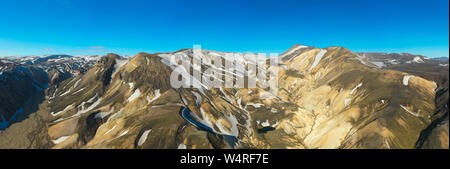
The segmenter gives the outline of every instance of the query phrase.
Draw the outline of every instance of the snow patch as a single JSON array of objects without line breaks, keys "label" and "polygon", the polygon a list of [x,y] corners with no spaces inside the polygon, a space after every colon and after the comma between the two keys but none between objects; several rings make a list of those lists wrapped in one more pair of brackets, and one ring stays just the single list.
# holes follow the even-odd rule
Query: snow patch
[{"label": "snow patch", "polygon": [[416,117],[419,117],[419,114],[413,112],[407,109],[405,106],[401,105],[400,105],[403,109],[412,115]]},{"label": "snow patch", "polygon": [[110,114],[114,111],[114,108],[113,108],[108,112],[100,112],[96,114],[95,113],[94,119],[102,118],[100,119],[102,119]]},{"label": "snow patch", "polygon": [[57,116],[58,115],[66,112],[74,107],[72,103],[71,105],[66,106],[63,110],[56,113],[53,112],[49,113],[53,116]]},{"label": "snow patch", "polygon": [[74,95],[84,90],[86,88],[81,88],[83,89],[80,89],[77,91],[71,94]]},{"label": "snow patch", "polygon": [[70,93],[71,89],[69,89],[69,90],[59,95],[61,96],[68,95],[66,94]]},{"label": "snow patch", "polygon": [[[266,121],[261,123],[261,126],[264,127],[269,127],[270,125],[270,127],[274,126],[269,124],[271,123],[267,120]],[[277,121],[274,125],[275,126],[279,125],[278,124],[278,123]]]},{"label": "snow patch", "polygon": [[120,134],[119,137],[120,137],[128,133],[129,130],[127,128],[127,130]]},{"label": "snow patch", "polygon": [[382,62],[370,62],[380,68],[387,66]]},{"label": "snow patch", "polygon": [[411,75],[407,75],[409,76],[404,76],[403,79],[403,84],[406,86],[408,86],[409,83],[409,79],[415,76]]},{"label": "snow patch", "polygon": [[117,126],[115,124],[111,129],[104,133],[105,136],[107,134],[114,130]]},{"label": "snow patch", "polygon": [[272,108],[270,111],[275,114],[278,113],[276,109]]},{"label": "snow patch", "polygon": [[387,61],[391,64],[394,64],[395,65],[399,63],[395,60],[397,59],[392,59],[394,60],[389,60]]},{"label": "snow patch", "polygon": [[316,56],[312,65],[309,69],[308,72],[309,72],[314,68],[315,68],[322,58],[327,51],[328,50],[322,49],[320,51]]},{"label": "snow patch", "polygon": [[258,103],[249,103],[246,105],[248,105],[252,106],[256,108],[261,108],[259,107],[264,106],[264,104]]},{"label": "snow patch", "polygon": [[385,139],[385,143],[388,149],[391,149],[389,144],[387,140],[388,139]]},{"label": "snow patch", "polygon": [[202,101],[202,98],[200,94],[194,91],[191,91],[192,95],[193,93],[196,99],[195,100],[197,106],[201,106],[200,105]]},{"label": "snow patch", "polygon": [[54,74],[51,79],[51,81],[55,81],[54,80],[57,76],[59,74],[55,73]]},{"label": "snow patch", "polygon": [[436,91],[437,85],[435,81],[432,81],[432,83],[433,83],[435,87],[432,88],[432,91]]},{"label": "snow patch", "polygon": [[[298,50],[303,48],[307,48],[307,46],[300,45],[291,50],[285,53],[278,57],[282,58],[286,56],[290,55]],[[294,58],[295,57],[291,57],[287,62],[288,62]]]},{"label": "snow patch", "polygon": [[154,95],[156,95],[152,98],[151,99],[148,95],[146,98],[147,98],[147,102],[150,103],[152,102],[161,96],[160,91],[160,89],[156,89],[154,92]]},{"label": "snow patch", "polygon": [[268,120],[264,121],[266,122],[261,123],[261,126],[265,127],[270,126],[270,124]]},{"label": "snow patch", "polygon": [[419,56],[415,56],[417,57],[414,57],[413,62],[418,63],[424,63],[424,62]]},{"label": "snow patch", "polygon": [[80,106],[81,105],[83,109],[80,111],[79,111],[75,114],[70,117],[73,117],[78,116],[87,112],[88,112],[97,106],[101,102],[102,98],[99,98],[98,99],[98,94],[97,93],[94,97],[88,100],[87,103],[93,102],[94,99],[97,98],[97,101],[93,103],[86,109],[85,110],[83,106],[86,102],[81,103],[83,104],[78,105]]},{"label": "snow patch", "polygon": [[68,138],[70,137],[68,136],[62,136],[54,140],[51,141],[55,144],[58,144],[64,141]]},{"label": "snow patch", "polygon": [[178,149],[186,149],[186,145],[185,145],[182,143],[180,143],[178,147]]},{"label": "snow patch", "polygon": [[359,83],[356,87],[351,90],[350,94],[353,94],[358,88],[362,86],[363,83],[361,83],[363,82]]},{"label": "snow patch", "polygon": [[270,126],[274,128],[277,126],[278,126],[279,122],[277,120],[275,123]]},{"label": "snow patch", "polygon": [[127,100],[129,102],[133,101],[135,99],[141,95],[139,94],[141,94],[139,89],[136,89],[134,92]]},{"label": "snow patch", "polygon": [[147,130],[143,133],[138,142],[138,146],[142,146],[145,142],[147,138],[149,133],[150,133],[152,129],[148,129],[150,130]]},{"label": "snow patch", "polygon": [[365,54],[364,53],[362,57],[358,55],[357,54],[357,59],[363,64],[367,66],[371,66],[365,62],[363,58],[365,58]]},{"label": "snow patch", "polygon": [[80,77],[80,79],[76,81],[73,87],[74,88],[76,88],[77,87],[79,83],[82,79]]},{"label": "snow patch", "polygon": [[115,73],[123,66],[127,63],[128,63],[128,59],[115,59],[116,65],[115,63],[114,68],[111,78],[111,80],[113,76],[114,78]]}]

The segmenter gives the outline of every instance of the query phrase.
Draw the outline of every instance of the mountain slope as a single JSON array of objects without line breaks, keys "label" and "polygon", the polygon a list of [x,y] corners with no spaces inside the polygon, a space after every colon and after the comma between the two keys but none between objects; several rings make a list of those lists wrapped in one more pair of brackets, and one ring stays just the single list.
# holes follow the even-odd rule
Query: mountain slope
[{"label": "mountain slope", "polygon": [[385,69],[396,70],[404,72],[427,79],[437,84],[435,98],[436,111],[433,115],[433,120],[432,124],[422,131],[419,139],[416,144],[416,148],[448,148],[449,144],[448,143],[448,102],[449,94],[448,89],[449,78],[448,59],[438,58],[429,59],[421,55],[403,54],[370,53],[360,53],[373,63],[380,62],[386,63],[382,68]]},{"label": "mountain slope", "polygon": [[2,93],[0,96],[0,129],[6,129],[10,124],[24,119],[29,112],[34,112],[37,106],[44,98],[44,89],[47,84],[47,75],[42,69],[34,67],[17,66],[13,65],[8,65],[7,69],[0,75],[0,92]]},{"label": "mountain slope", "polygon": [[0,131],[8,127],[13,123],[20,121],[27,118],[29,114],[35,112],[44,99],[45,89],[51,86],[57,85],[61,82],[73,76],[77,76],[84,73],[91,66],[96,63],[95,57],[88,56],[86,57],[75,57],[67,55],[48,55],[50,56],[36,57],[9,57],[5,59],[0,59],[0,82],[1,80],[0,91],[2,94],[0,97]]}]

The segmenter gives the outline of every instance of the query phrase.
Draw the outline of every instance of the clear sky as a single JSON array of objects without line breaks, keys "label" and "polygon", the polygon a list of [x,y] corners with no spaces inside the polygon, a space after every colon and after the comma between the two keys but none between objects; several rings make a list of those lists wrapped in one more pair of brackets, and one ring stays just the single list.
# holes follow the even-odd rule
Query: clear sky
[{"label": "clear sky", "polygon": [[139,52],[162,52],[173,51],[184,48],[191,48],[195,44],[201,44],[204,49],[241,52],[283,52],[296,44],[319,47],[342,46],[357,52],[405,52],[433,57],[449,56],[449,0],[296,0],[174,0],[160,0],[156,1],[144,0],[6,0],[0,0],[0,56],[58,54],[62,53],[74,55],[115,53],[133,55]]}]

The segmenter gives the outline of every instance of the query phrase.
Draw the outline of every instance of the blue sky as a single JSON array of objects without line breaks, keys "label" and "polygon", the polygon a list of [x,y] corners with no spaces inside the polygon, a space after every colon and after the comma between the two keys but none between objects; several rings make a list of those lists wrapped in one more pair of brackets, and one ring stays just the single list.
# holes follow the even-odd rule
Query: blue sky
[{"label": "blue sky", "polygon": [[195,44],[201,44],[204,49],[241,52],[283,52],[296,44],[319,47],[342,46],[354,51],[381,52],[406,52],[434,57],[449,56],[449,0],[341,0],[310,0],[306,1],[282,0],[165,0],[154,1],[146,0],[38,0],[0,0],[0,56],[21,55],[36,55],[64,53],[74,55],[115,53],[133,55],[139,52],[160,52],[173,51],[184,48],[191,48]]}]

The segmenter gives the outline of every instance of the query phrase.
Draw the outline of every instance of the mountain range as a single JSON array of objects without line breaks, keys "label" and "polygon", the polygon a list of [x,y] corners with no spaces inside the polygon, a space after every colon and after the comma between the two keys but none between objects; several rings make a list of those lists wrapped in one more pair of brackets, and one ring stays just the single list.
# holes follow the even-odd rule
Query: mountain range
[{"label": "mountain range", "polygon": [[[449,141],[448,126],[448,82],[449,72],[448,59],[431,59],[421,55],[377,53],[355,53],[343,47],[318,48],[309,46],[296,45],[275,58],[280,62],[274,67],[268,61],[261,66],[244,55],[236,54],[234,59],[247,70],[255,66],[257,71],[277,72],[278,94],[273,96],[267,89],[258,86],[254,88],[209,88],[207,82],[193,75],[200,72],[200,78],[214,78],[201,70],[211,69],[213,73],[225,75],[220,81],[226,80],[227,74],[235,84],[240,81],[239,72],[230,72],[224,64],[231,59],[226,52],[202,50],[199,56],[194,55],[194,49],[182,49],[174,52],[160,53],[140,53],[128,59],[112,53],[102,56],[77,57],[66,55],[53,55],[41,57],[21,57],[0,59],[0,141],[0,148],[135,148],[139,149],[156,148],[182,149],[227,148],[258,148],[307,149],[324,148],[375,149],[448,148]],[[173,88],[170,81],[171,73],[176,69],[171,58],[176,55],[183,56],[189,66],[197,59],[211,60],[219,56],[223,64],[218,66],[203,62],[198,69],[194,67],[187,76],[202,87],[194,88]],[[254,78],[259,85],[266,82],[258,80],[256,72],[248,71],[246,82]]]}]

